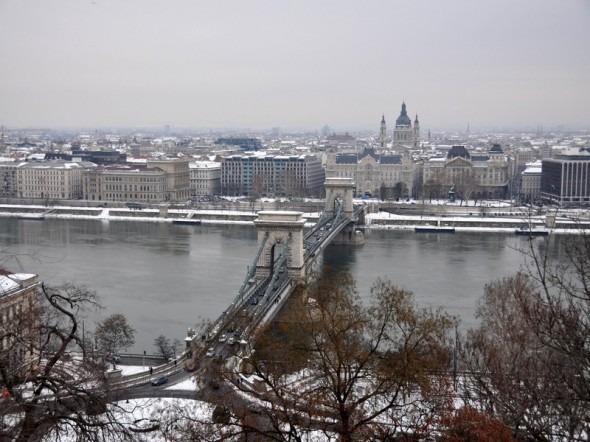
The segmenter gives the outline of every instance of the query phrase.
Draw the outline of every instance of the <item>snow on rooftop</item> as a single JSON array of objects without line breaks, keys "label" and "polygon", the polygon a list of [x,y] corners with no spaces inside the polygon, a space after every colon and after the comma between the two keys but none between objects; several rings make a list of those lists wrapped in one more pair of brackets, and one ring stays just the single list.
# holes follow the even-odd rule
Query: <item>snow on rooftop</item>
[{"label": "snow on rooftop", "polygon": [[16,290],[21,287],[20,286],[20,285],[8,276],[0,276],[0,295],[6,293]]},{"label": "snow on rooftop", "polygon": [[189,164],[189,168],[194,169],[208,169],[221,168],[221,163],[213,161],[197,161],[195,162],[190,162]]}]

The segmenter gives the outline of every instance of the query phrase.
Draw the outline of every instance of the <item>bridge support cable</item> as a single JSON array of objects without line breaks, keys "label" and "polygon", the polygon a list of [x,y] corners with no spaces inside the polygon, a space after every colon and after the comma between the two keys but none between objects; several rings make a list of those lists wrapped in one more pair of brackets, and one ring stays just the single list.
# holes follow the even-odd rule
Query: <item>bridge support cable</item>
[{"label": "bridge support cable", "polygon": [[[287,262],[287,258],[291,247],[292,237],[289,233],[285,246],[283,250],[276,261],[276,266],[274,267],[280,271],[274,271],[263,295],[267,303],[270,298],[270,294],[272,293],[274,287],[278,284],[278,280],[281,274],[280,270]],[[288,271],[284,273],[288,275]],[[288,279],[287,277],[283,279]]]},{"label": "bridge support cable", "polygon": [[279,271],[274,271],[270,277],[266,279],[263,285],[266,284],[266,286],[263,293],[257,295],[263,299],[259,304],[259,309],[254,316],[251,317],[250,323],[244,330],[243,335],[249,335],[257,326],[262,319],[273,305],[274,299],[271,295],[275,292],[274,287],[277,286],[276,291],[281,291],[283,286],[284,286],[291,281],[287,271],[280,273],[280,269],[287,264],[287,260],[291,247],[292,237],[289,233],[285,246],[276,261],[275,269],[279,269]]},{"label": "bridge support cable", "polygon": [[309,241],[307,240],[314,235],[321,227],[323,227],[331,221],[333,222],[334,218],[335,217],[331,217],[329,218],[320,218],[316,224],[314,224],[312,228],[305,233],[304,238],[304,243]]},{"label": "bridge support cable", "polygon": [[243,302],[243,298],[245,293],[250,287],[250,281],[254,276],[256,271],[256,267],[261,255],[265,248],[266,243],[269,237],[269,232],[266,232],[263,238],[262,242],[251,266],[249,266],[246,276],[243,283],[240,288],[233,302],[227,312],[231,314],[232,311],[240,306]]},{"label": "bridge support cable", "polygon": [[[343,226],[351,222],[344,213],[343,206],[337,199],[338,208],[332,218],[326,220],[325,225],[331,222],[325,232],[321,232],[321,240],[319,241],[304,240],[304,245],[306,245],[305,252],[306,262],[309,257],[314,257],[317,252],[317,250],[323,248],[326,236],[333,237],[332,232],[341,230]],[[320,232],[322,227],[316,225],[306,238],[310,237],[313,235]]]}]

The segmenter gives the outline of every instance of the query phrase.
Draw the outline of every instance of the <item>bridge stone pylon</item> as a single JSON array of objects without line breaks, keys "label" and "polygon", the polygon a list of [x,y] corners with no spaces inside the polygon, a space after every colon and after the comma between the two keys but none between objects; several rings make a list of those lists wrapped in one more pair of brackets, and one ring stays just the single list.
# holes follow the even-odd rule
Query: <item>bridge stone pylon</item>
[{"label": "bridge stone pylon", "polygon": [[350,178],[340,178],[335,177],[331,178],[327,178],[325,183],[326,201],[325,200],[324,216],[328,217],[332,217],[338,210],[337,200],[339,200],[343,210],[343,214],[349,219],[353,219],[353,194],[355,187],[354,181]]},{"label": "bridge stone pylon", "polygon": [[[287,272],[294,279],[305,277],[303,240],[304,236],[304,225],[306,221],[302,216],[303,212],[289,211],[260,211],[258,214],[259,218],[254,221],[258,232],[258,243],[259,247],[263,244],[266,233],[270,234],[256,265],[256,270],[255,277],[262,278],[269,276],[274,270],[274,262],[278,256],[278,248],[281,248],[287,252]],[[289,241],[289,248],[285,248]]]}]

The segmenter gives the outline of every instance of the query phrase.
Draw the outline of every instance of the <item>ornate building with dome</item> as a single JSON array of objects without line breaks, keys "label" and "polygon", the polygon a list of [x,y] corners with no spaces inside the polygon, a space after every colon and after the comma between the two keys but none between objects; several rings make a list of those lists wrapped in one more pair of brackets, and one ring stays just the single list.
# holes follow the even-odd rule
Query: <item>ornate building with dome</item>
[{"label": "ornate building with dome", "polygon": [[393,145],[401,145],[413,148],[416,148],[420,146],[420,127],[417,114],[413,125],[410,117],[408,116],[405,103],[403,101],[400,114],[396,120],[393,136]]}]

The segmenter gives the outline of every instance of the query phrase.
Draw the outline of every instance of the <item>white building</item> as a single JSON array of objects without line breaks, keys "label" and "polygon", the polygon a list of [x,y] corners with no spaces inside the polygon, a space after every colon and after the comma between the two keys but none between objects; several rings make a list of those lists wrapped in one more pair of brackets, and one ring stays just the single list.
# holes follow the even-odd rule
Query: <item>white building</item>
[{"label": "white building", "polygon": [[542,166],[542,161],[536,161],[527,164],[525,169],[521,174],[521,186],[520,193],[521,199],[525,202],[534,202],[540,198],[541,188]]},{"label": "white building", "polygon": [[85,167],[96,166],[91,163],[71,162],[60,160],[43,162],[30,162],[20,163],[17,169],[18,195],[21,198],[27,198],[47,200],[72,199],[77,199],[82,198],[82,174]]},{"label": "white building", "polygon": [[210,161],[200,161],[189,163],[190,173],[190,179],[192,196],[203,195],[219,195],[221,188],[221,163]]}]

